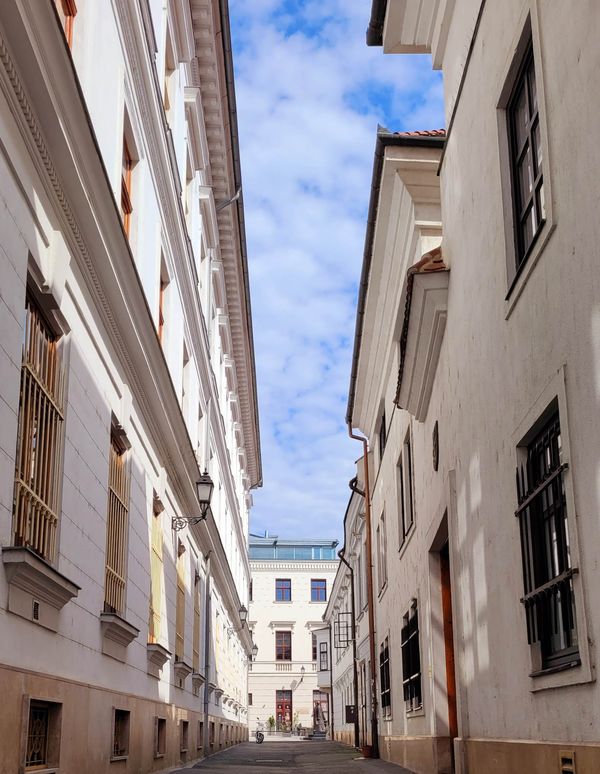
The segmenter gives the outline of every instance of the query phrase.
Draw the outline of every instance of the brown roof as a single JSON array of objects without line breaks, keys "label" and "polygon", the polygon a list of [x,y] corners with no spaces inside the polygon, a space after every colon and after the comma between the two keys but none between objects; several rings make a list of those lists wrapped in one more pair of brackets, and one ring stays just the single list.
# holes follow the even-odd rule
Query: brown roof
[{"label": "brown roof", "polygon": [[403,137],[446,137],[446,129],[433,129],[431,130],[418,130],[402,132],[396,132],[392,134]]}]

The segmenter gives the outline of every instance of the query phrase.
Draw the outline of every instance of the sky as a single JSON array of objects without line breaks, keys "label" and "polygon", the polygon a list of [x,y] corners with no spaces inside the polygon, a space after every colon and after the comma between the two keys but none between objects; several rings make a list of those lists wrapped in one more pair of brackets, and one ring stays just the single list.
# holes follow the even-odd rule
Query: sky
[{"label": "sky", "polygon": [[371,4],[365,0],[230,0],[230,7],[257,374],[264,486],[253,492],[250,532],[269,532],[284,538],[342,538],[342,522],[361,445],[348,439],[345,421],[355,323],[356,303],[364,242],[377,124],[394,131],[444,127],[441,74],[432,71],[430,56],[384,55],[381,48],[368,48],[364,40]]}]

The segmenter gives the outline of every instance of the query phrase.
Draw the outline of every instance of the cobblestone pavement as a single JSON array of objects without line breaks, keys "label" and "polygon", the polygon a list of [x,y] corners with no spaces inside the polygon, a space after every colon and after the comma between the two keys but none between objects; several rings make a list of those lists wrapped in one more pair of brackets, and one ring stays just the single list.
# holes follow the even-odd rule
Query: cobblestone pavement
[{"label": "cobblestone pavement", "polygon": [[300,772],[307,774],[326,772],[330,774],[411,774],[402,767],[379,760],[364,759],[356,749],[335,742],[295,741],[293,742],[264,743],[258,746],[255,742],[246,742],[214,755],[191,767],[174,770],[171,774],[191,774],[195,771],[205,774],[245,774],[250,771],[254,774],[287,774],[287,772]]}]

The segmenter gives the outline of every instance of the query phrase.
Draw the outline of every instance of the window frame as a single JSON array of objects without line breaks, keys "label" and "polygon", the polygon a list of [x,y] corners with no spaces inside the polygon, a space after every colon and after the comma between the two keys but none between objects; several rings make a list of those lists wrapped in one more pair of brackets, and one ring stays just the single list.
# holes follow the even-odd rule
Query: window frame
[{"label": "window frame", "polygon": [[[26,773],[30,772],[51,770],[60,766],[62,719],[62,703],[55,702],[45,699],[39,699],[24,693],[22,703],[21,748],[21,764],[19,768]],[[31,712],[37,710],[46,710],[46,737],[44,761],[40,763],[28,764],[29,748],[29,739],[31,735]]]},{"label": "window frame", "polygon": [[[311,602],[327,602],[327,580],[322,578],[318,579],[311,578]],[[321,599],[320,595],[321,591],[323,593],[323,597]],[[321,586],[317,586],[314,584],[324,584]]]},{"label": "window frame", "polygon": [[381,643],[379,653],[379,670],[380,692],[380,705],[382,717],[389,720],[392,715],[392,705],[391,682],[390,667],[389,644],[389,635],[387,635]]},{"label": "window frame", "polygon": [[[292,602],[292,583],[290,578],[275,578],[275,602]],[[288,584],[287,586],[277,584]],[[280,591],[281,593],[281,599],[280,596]]]},{"label": "window frame", "polygon": [[319,659],[319,671],[329,671],[329,653],[328,644],[326,641],[318,642],[319,651],[318,655]]},{"label": "window frame", "polygon": [[[291,630],[275,630],[275,661],[292,662],[292,634]],[[285,636],[286,642],[280,642]]]},{"label": "window frame", "polygon": [[113,421],[110,435],[107,498],[106,542],[105,563],[104,602],[103,612],[124,616],[126,609],[129,527],[130,521],[131,458],[129,452],[129,446],[123,433],[118,431],[117,424]]},{"label": "window frame", "polygon": [[398,525],[399,540],[398,551],[403,548],[414,528],[415,522],[414,470],[414,458],[411,429],[409,424],[403,441],[401,453],[396,466],[397,496],[399,514]]},{"label": "window frame", "polygon": [[387,536],[385,511],[382,511],[376,531],[377,543],[378,569],[379,594],[381,595],[387,584]]},{"label": "window frame", "polygon": [[403,694],[407,716],[423,711],[423,689],[418,606],[417,600],[413,598],[409,610],[403,615],[403,625],[401,631],[402,674]]},{"label": "window frame", "polygon": [[[116,761],[127,760],[129,755],[130,735],[130,724],[131,714],[130,710],[117,707],[113,707],[112,714],[112,739],[110,761]],[[120,718],[124,723],[124,728],[123,732],[125,737],[125,745],[124,750],[116,749],[117,737],[117,725]]]}]

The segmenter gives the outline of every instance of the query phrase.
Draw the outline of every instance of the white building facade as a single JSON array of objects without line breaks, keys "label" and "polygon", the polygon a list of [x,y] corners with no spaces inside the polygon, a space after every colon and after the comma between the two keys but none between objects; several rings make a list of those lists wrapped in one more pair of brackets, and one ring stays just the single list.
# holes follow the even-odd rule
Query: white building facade
[{"label": "white building facade", "polygon": [[[0,347],[1,446],[0,469],[0,678],[5,698],[0,715],[0,771],[106,772],[118,765],[128,772],[158,771],[191,761],[244,738],[247,721],[247,662],[252,643],[244,618],[250,577],[247,547],[250,489],[262,483],[251,321],[227,3],[216,0],[120,1],[107,4],[86,0],[4,2],[0,9],[1,314],[3,335]],[[215,486],[203,521],[196,484],[205,470]]]},{"label": "white building facade", "polygon": [[[566,7],[534,2],[390,2],[374,2],[368,40],[390,53],[427,52],[443,72],[448,130],[397,135],[379,131],[347,420],[369,439],[369,497],[373,544],[375,635],[379,659],[377,706],[380,754],[416,772],[591,774],[600,768],[596,677],[599,579],[594,554],[598,541],[597,445],[594,422],[600,341],[594,324],[600,290],[593,257],[598,231],[596,220],[581,218],[597,185],[594,172],[597,147],[578,117],[590,114],[588,95],[600,63],[598,47],[591,42],[600,25],[598,7],[588,2],[574,16]],[[577,72],[579,88],[571,88],[572,73]]]},{"label": "white building facade", "polygon": [[262,537],[251,536],[249,547],[252,585],[249,613],[249,623],[258,652],[251,665],[248,682],[248,713],[250,734],[262,722],[266,731],[283,734],[294,732],[300,727],[307,733],[327,734],[331,724],[331,707],[326,685],[318,683],[319,668],[329,663],[331,643],[323,619],[338,564],[336,552],[337,541],[315,540],[286,540],[268,536]]}]

